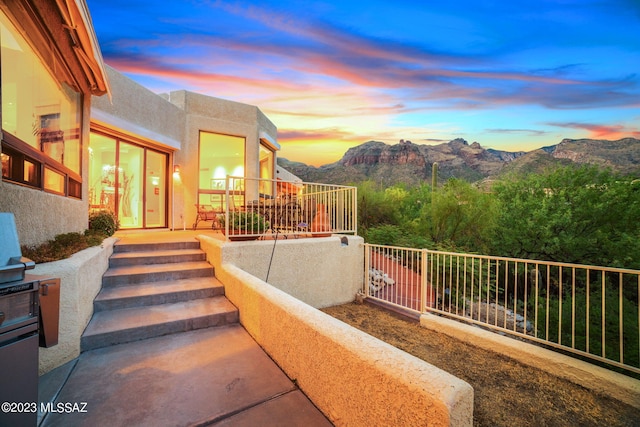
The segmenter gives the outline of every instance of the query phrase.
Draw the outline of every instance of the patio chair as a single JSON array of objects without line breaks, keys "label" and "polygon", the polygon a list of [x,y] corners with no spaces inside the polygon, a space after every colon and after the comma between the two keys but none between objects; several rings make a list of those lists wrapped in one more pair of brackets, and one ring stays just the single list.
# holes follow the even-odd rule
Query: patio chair
[{"label": "patio chair", "polygon": [[204,222],[210,221],[212,222],[211,227],[214,230],[222,229],[219,216],[221,213],[214,209],[212,205],[204,205],[196,204],[197,211],[197,215],[195,221],[193,225],[193,230],[196,230],[199,222],[206,221]]}]

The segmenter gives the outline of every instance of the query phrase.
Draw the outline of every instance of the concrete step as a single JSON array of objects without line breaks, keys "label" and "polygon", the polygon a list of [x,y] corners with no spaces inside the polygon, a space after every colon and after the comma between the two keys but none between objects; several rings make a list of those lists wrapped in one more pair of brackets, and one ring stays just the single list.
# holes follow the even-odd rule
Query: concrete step
[{"label": "concrete step", "polygon": [[127,266],[110,268],[104,273],[102,281],[103,287],[120,286],[150,282],[177,280],[198,277],[212,277],[214,273],[213,267],[207,261],[199,261],[195,262],[171,263],[136,266]]},{"label": "concrete step", "polygon": [[175,249],[171,250],[136,251],[128,252],[121,252],[112,254],[109,261],[109,267],[117,267],[137,265],[160,264],[189,262],[206,260],[206,254],[201,249]]},{"label": "concrete step", "polygon": [[96,312],[84,332],[81,339],[81,351],[86,351],[98,348],[181,332],[238,323],[238,309],[223,296],[173,303],[106,311]]},{"label": "concrete step", "polygon": [[158,251],[167,250],[192,249],[200,249],[200,242],[194,239],[195,240],[181,241],[157,242],[120,243],[116,243],[114,246],[114,253],[131,252],[142,252],[160,250]]},{"label": "concrete step", "polygon": [[198,277],[189,279],[155,282],[148,282],[126,286],[104,287],[94,300],[94,312],[162,304],[178,302],[224,295],[224,286],[214,277]]}]

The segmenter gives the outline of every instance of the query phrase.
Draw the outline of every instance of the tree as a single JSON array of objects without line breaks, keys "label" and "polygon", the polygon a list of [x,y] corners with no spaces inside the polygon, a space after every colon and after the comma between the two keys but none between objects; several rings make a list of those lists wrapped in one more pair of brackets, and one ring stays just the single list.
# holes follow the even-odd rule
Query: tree
[{"label": "tree", "polygon": [[372,181],[366,181],[359,184],[357,189],[358,193],[358,214],[359,226],[365,234],[367,229],[373,226],[384,224],[394,224],[396,215],[395,206],[387,202],[384,191],[376,189],[376,184]]},{"label": "tree", "polygon": [[486,250],[486,243],[490,238],[494,225],[495,218],[493,197],[489,194],[484,193],[465,181],[458,179],[450,179],[437,191],[433,192],[430,207],[423,209],[430,225],[431,238],[437,245],[474,252]]},{"label": "tree", "polygon": [[614,175],[610,171],[587,165],[578,167],[562,167],[541,175],[532,174],[523,179],[504,180],[493,187],[500,207],[492,251],[500,255],[562,262],[633,268],[640,268],[640,182],[631,178]]}]

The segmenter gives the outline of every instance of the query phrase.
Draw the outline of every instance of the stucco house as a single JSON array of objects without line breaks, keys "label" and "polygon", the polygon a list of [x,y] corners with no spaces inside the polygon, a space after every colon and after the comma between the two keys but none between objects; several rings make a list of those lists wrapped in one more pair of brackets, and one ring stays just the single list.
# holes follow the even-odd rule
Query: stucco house
[{"label": "stucco house", "polygon": [[[277,129],[258,107],[183,91],[158,96],[104,64],[85,0],[0,0],[1,151],[0,212],[13,212],[21,245],[36,245],[62,233],[86,230],[91,210],[113,210],[124,229],[190,229],[200,204],[221,207],[239,194],[243,203],[266,200],[258,209],[267,210],[267,201],[276,201],[281,179],[295,181],[295,177],[276,168]],[[346,325],[314,308],[351,301],[363,285],[364,242],[357,234],[356,194],[320,184],[293,182],[287,196],[298,192],[295,208],[277,213],[297,230],[322,238],[278,240],[279,227],[272,241],[232,243],[204,235],[199,243],[224,287],[226,296],[238,309],[242,326],[328,417],[344,424],[370,425],[392,413],[424,425],[426,419],[436,419],[440,425],[472,425],[473,390],[467,384],[391,346]],[[79,356],[81,333],[88,324],[116,238],[104,248],[90,248],[66,266],[59,262],[36,266],[36,273],[61,278],[60,343],[41,353],[40,363],[47,371]],[[381,393],[394,397],[383,405],[378,404]],[[228,175],[241,177],[230,190]],[[322,217],[331,227],[314,227]],[[356,236],[331,236],[342,231]]]},{"label": "stucco house", "polygon": [[122,228],[143,229],[190,228],[195,218],[198,203],[221,207],[224,202],[224,179],[226,175],[275,179],[277,144],[277,128],[257,107],[184,91],[157,95],[104,64],[85,1],[60,2],[37,0],[0,2],[2,85],[2,178],[0,182],[0,211],[13,212],[22,244],[36,245],[61,233],[86,230],[90,211],[109,210],[117,215]]}]

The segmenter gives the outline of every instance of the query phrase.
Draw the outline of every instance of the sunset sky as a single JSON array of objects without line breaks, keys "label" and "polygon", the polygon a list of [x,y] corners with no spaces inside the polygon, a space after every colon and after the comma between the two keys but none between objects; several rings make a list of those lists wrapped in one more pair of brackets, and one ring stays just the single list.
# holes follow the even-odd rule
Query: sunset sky
[{"label": "sunset sky", "polygon": [[87,0],[105,62],[156,93],[183,89],[258,106],[278,127],[279,157],[315,165],[335,162],[350,147],[373,139],[395,145],[401,138],[419,144],[438,144],[458,137],[485,147],[510,151],[529,150],[560,142],[564,138],[618,139],[625,136],[640,137],[640,0],[462,0],[440,1],[421,0],[237,1],[185,1]]}]

